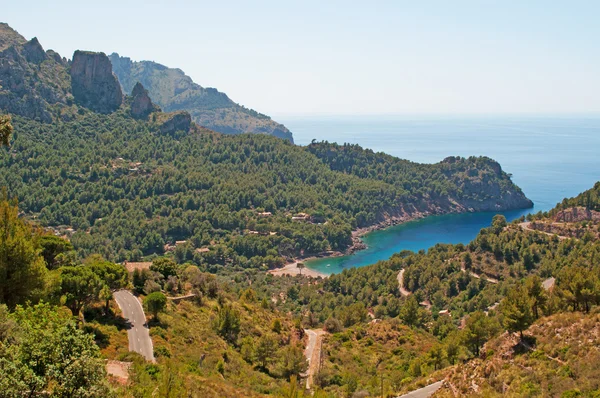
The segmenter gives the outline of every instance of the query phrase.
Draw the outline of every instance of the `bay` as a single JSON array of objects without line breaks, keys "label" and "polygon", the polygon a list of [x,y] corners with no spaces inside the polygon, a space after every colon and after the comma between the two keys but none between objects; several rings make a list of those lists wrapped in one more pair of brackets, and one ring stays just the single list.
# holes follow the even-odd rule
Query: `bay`
[{"label": "bay", "polygon": [[[507,219],[512,220],[530,212],[548,211],[564,198],[573,196],[591,187],[600,177],[600,117],[594,115],[578,116],[433,117],[397,117],[393,116],[375,117],[299,117],[279,118],[294,134],[295,143],[306,146],[312,139],[343,143],[355,143],[364,147],[416,162],[429,163],[439,162],[448,156],[487,156],[497,160],[505,171],[513,175],[513,180],[534,203],[534,208],[505,212]],[[366,234],[363,239],[369,248],[348,256],[311,260],[306,263],[309,268],[328,274],[341,272],[345,268],[364,266],[388,258],[394,253],[404,250],[416,251],[429,248],[437,243],[467,243],[475,237],[481,228],[488,226],[495,212],[434,216]]]}]

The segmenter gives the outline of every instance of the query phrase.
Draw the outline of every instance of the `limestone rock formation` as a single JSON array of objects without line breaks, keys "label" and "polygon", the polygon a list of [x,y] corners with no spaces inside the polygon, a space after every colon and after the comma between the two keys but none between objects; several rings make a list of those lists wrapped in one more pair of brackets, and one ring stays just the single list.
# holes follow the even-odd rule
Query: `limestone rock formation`
[{"label": "limestone rock formation", "polygon": [[51,110],[51,105],[68,103],[70,98],[70,80],[67,70],[65,61],[51,51],[45,52],[37,38],[28,41],[7,25],[0,23],[0,110],[44,122],[50,122],[54,119]]},{"label": "limestone rock formation", "polygon": [[160,108],[154,104],[151,100],[147,90],[143,86],[139,81],[134,87],[131,94],[132,98],[131,111],[131,115],[135,118],[142,119],[146,119],[151,112],[160,111]]},{"label": "limestone rock formation", "polygon": [[9,47],[17,45],[23,45],[27,40],[16,31],[7,24],[0,21],[0,51],[4,50]]},{"label": "limestone rock formation", "polygon": [[33,63],[38,64],[46,60],[48,56],[41,45],[36,37],[35,37],[23,45],[23,52],[25,57],[28,61]]},{"label": "limestone rock formation", "polygon": [[169,113],[161,114],[161,120],[159,120],[160,126],[160,130],[162,134],[172,134],[178,131],[182,131],[189,132],[191,125],[191,116],[188,112],[182,111]]},{"label": "limestone rock formation", "polygon": [[77,50],[74,54],[70,72],[72,92],[75,99],[79,104],[99,113],[110,113],[116,111],[121,105],[123,101],[123,96],[120,85],[116,77],[112,72],[112,66],[110,61],[104,53],[99,53]]}]

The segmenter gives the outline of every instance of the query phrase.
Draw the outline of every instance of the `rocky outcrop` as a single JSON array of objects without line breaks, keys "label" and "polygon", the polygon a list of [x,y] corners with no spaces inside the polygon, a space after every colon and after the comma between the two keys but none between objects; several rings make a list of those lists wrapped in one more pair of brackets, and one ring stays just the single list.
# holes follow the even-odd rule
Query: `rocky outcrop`
[{"label": "rocky outcrop", "polygon": [[101,113],[109,113],[113,112],[119,108],[123,101],[123,95],[117,77],[113,74],[111,62],[105,54],[78,50],[74,54],[70,72],[72,93],[77,103],[94,111]]},{"label": "rocky outcrop", "polygon": [[131,115],[135,118],[140,119],[145,119],[153,112],[160,111],[159,107],[152,103],[147,91],[139,81],[134,87],[132,91]]},{"label": "rocky outcrop", "polygon": [[600,212],[588,209],[584,207],[574,207],[558,211],[554,217],[554,222],[562,222],[573,223],[587,221],[600,221]]},{"label": "rocky outcrop", "polygon": [[23,45],[23,53],[27,61],[36,64],[38,64],[46,60],[48,57],[46,53],[36,37],[33,38],[33,39]]},{"label": "rocky outcrop", "polygon": [[171,113],[161,114],[161,120],[159,120],[160,126],[160,132],[163,134],[173,134],[178,131],[189,132],[191,125],[191,115],[187,112],[181,111]]},{"label": "rocky outcrop", "polygon": [[22,45],[26,43],[26,39],[16,31],[7,24],[0,21],[0,51],[4,50],[9,47],[14,46]]},{"label": "rocky outcrop", "polygon": [[28,42],[6,25],[0,24],[0,48],[9,45],[0,52],[0,110],[47,123],[53,120],[51,105],[68,103],[70,97],[70,80],[66,66],[62,59],[53,52],[46,53],[37,39],[35,38]]}]

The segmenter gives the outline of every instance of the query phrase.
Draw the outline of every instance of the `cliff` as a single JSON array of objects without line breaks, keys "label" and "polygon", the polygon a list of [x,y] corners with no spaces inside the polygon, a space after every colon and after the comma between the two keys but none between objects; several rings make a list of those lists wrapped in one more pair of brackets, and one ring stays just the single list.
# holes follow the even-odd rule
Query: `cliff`
[{"label": "cliff", "polygon": [[138,82],[134,87],[131,95],[132,99],[131,108],[131,114],[134,118],[141,119],[145,119],[153,112],[160,111],[160,107],[154,104],[148,94],[148,91],[144,88],[142,84]]},{"label": "cliff", "polygon": [[114,70],[124,91],[129,92],[133,89],[134,85],[139,82],[148,89],[150,97],[166,112],[179,111],[183,110],[189,112],[193,121],[200,125],[215,131],[227,134],[251,133],[272,135],[293,142],[292,133],[284,126],[274,121],[270,117],[239,105],[233,101],[225,94],[213,88],[205,88],[197,84],[180,69],[169,68],[160,64],[148,61],[135,62],[128,58],[114,53],[109,56]]},{"label": "cliff", "polygon": [[112,72],[112,66],[108,57],[103,53],[97,53],[77,50],[74,54],[70,70],[71,82],[73,95],[78,104],[100,113],[109,113],[113,112],[119,108],[123,101],[123,96],[120,85],[116,77]]},{"label": "cliff", "polygon": [[51,108],[55,106],[67,105],[72,99],[70,92],[70,78],[67,71],[67,63],[54,52],[50,50],[46,52],[36,38],[27,41],[15,31],[5,24],[0,24],[0,110],[44,122],[51,122],[53,118]]}]

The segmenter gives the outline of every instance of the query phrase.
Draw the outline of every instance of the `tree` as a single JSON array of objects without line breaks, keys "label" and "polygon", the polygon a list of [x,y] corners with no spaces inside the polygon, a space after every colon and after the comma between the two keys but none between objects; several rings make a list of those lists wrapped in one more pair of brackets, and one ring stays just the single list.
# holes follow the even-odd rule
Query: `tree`
[{"label": "tree", "polygon": [[497,235],[500,234],[507,225],[507,221],[504,215],[498,214],[493,217],[491,227],[493,233]]},{"label": "tree", "polygon": [[124,266],[107,261],[101,258],[95,258],[86,262],[88,267],[112,290],[120,289],[126,287],[128,283],[128,274],[126,269]]},{"label": "tree", "polygon": [[298,376],[307,370],[308,366],[303,350],[296,345],[289,345],[280,350],[277,368],[278,372],[282,377],[289,378],[293,376]]},{"label": "tree", "polygon": [[10,147],[10,139],[13,132],[12,120],[10,115],[0,115],[0,146]]},{"label": "tree", "polygon": [[298,262],[296,266],[298,268],[300,276],[301,274],[302,276],[302,271],[305,267],[305,264],[301,262]]},{"label": "tree", "polygon": [[240,317],[238,311],[234,310],[230,305],[223,305],[219,310],[217,320],[216,318],[215,328],[218,334],[231,344],[235,343],[240,330]]},{"label": "tree", "polygon": [[501,311],[503,315],[503,323],[506,329],[510,332],[519,332],[521,340],[523,339],[523,331],[527,329],[534,321],[534,315],[532,309],[532,301],[528,294],[527,289],[523,286],[518,286],[509,291],[506,297],[503,301]]},{"label": "tree", "polygon": [[57,268],[57,256],[64,253],[74,250],[73,246],[68,240],[52,235],[44,235],[40,237],[39,243],[42,249],[41,253],[45,260],[46,264],[49,269],[53,269]]},{"label": "tree", "polygon": [[162,274],[165,279],[172,275],[176,275],[177,267],[176,262],[172,259],[168,257],[161,257],[155,259],[150,267],[150,270]]},{"label": "tree", "polygon": [[100,278],[87,266],[77,266],[73,267],[69,266],[60,268],[60,278],[61,292],[65,299],[65,304],[72,312],[73,316],[79,316],[80,311],[87,305],[99,299],[99,294],[104,284]]},{"label": "tree", "polygon": [[465,326],[462,332],[463,341],[469,348],[473,352],[475,356],[479,356],[479,352],[482,345],[493,336],[497,328],[493,321],[482,311],[476,311],[467,318]]},{"label": "tree", "polygon": [[264,335],[259,338],[255,348],[254,357],[254,361],[260,369],[267,371],[268,367],[272,362],[275,358],[278,346],[277,342],[273,336],[268,335]]},{"label": "tree", "polygon": [[406,325],[411,326],[418,326],[420,322],[420,311],[419,304],[416,299],[414,295],[410,295],[405,301],[403,306],[401,307],[399,317]]},{"label": "tree", "polygon": [[337,318],[329,317],[324,323],[324,330],[328,332],[329,333],[336,333],[341,331],[342,330],[342,326],[339,320],[335,319]]},{"label": "tree", "polygon": [[105,368],[98,348],[95,344],[92,336],[77,328],[71,317],[59,308],[52,307],[48,304],[39,304],[32,307],[18,307],[10,317],[14,321],[15,333],[19,338],[3,339],[0,344],[3,348],[0,352],[0,395],[9,397],[46,395],[60,397],[103,397],[112,396],[107,383]]},{"label": "tree", "polygon": [[6,303],[9,308],[13,308],[18,304],[24,303],[29,300],[35,301],[42,296],[47,271],[43,257],[39,254],[38,233],[32,225],[18,217],[18,207],[12,204],[5,198],[0,198],[0,303]]},{"label": "tree", "polygon": [[463,256],[463,262],[466,270],[470,270],[472,266],[472,262],[473,263],[471,254],[469,252],[465,252]]},{"label": "tree", "polygon": [[160,292],[154,292],[146,296],[144,300],[144,308],[153,315],[154,319],[158,319],[158,314],[166,309],[167,300],[166,296]]},{"label": "tree", "polygon": [[441,369],[445,358],[446,358],[446,353],[442,344],[438,343],[432,347],[428,353],[428,360],[429,364],[434,366],[434,370]]},{"label": "tree", "polygon": [[535,319],[539,318],[541,309],[543,309],[548,299],[548,297],[542,285],[542,282],[538,275],[534,275],[529,277],[525,281],[525,288],[527,292],[528,297],[530,298],[533,312],[533,315]]},{"label": "tree", "polygon": [[109,303],[113,296],[111,289],[106,285],[104,285],[100,291],[99,294],[99,299],[105,302],[105,313],[108,313],[109,309]]},{"label": "tree", "polygon": [[574,311],[580,310],[585,312],[589,312],[592,305],[600,303],[600,278],[596,270],[581,266],[568,266],[561,270],[557,277],[556,284],[556,290],[557,294],[567,305],[572,306]]}]

